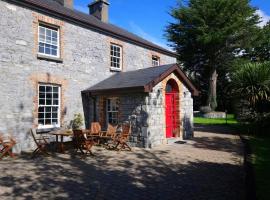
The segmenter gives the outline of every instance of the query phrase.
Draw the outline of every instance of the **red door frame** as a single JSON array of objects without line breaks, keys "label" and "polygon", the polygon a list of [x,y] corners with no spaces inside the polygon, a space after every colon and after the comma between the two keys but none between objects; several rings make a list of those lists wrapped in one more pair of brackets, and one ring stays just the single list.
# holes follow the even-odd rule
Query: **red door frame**
[{"label": "red door frame", "polygon": [[166,88],[165,99],[165,103],[166,111],[165,109],[166,127],[166,138],[176,137],[178,133],[174,132],[179,129],[179,91],[178,86],[175,80],[171,79],[167,82]]}]

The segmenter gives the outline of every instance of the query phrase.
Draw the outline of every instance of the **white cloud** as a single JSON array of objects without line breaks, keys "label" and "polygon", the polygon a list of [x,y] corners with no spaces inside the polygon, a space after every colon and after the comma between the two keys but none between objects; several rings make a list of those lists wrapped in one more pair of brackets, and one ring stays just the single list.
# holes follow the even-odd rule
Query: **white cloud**
[{"label": "white cloud", "polygon": [[143,30],[140,26],[136,24],[132,21],[131,22],[130,20],[129,25],[131,29],[131,32],[147,40],[148,40],[153,43],[169,50],[173,50],[171,48],[167,46],[164,42],[159,39],[156,38],[152,36]]},{"label": "white cloud", "polygon": [[259,24],[260,27],[264,27],[262,26],[266,25],[267,22],[270,21],[270,16],[268,15],[263,11],[259,9],[259,10],[256,11],[256,13],[260,16],[261,20],[261,22]]}]

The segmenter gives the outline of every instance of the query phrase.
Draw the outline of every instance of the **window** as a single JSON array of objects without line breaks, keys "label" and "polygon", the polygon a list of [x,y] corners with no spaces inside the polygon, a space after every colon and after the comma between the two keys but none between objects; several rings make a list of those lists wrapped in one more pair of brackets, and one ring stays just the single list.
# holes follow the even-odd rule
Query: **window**
[{"label": "window", "polygon": [[39,128],[45,128],[60,127],[60,87],[55,85],[41,84],[39,84],[39,90],[38,95],[39,93],[38,100],[38,120]]},{"label": "window", "polygon": [[118,45],[112,44],[111,45],[111,49],[110,53],[111,57],[111,69],[116,70],[121,70],[122,66],[122,47]]},{"label": "window", "polygon": [[152,56],[152,66],[159,66],[160,64],[160,58],[157,56]]},{"label": "window", "polygon": [[107,110],[106,108],[107,114],[107,123],[116,124],[118,124],[118,120],[119,106],[119,99],[115,98],[109,98],[111,99],[107,99]]},{"label": "window", "polygon": [[56,28],[51,28],[43,25],[39,25],[38,38],[39,45],[38,52],[39,54],[44,55],[55,57],[59,57],[59,30]]}]

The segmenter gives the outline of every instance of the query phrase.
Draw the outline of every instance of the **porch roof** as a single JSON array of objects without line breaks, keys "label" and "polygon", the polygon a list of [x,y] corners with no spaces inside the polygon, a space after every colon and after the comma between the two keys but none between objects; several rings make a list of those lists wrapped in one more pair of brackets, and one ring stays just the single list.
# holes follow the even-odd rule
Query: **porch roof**
[{"label": "porch roof", "polygon": [[117,93],[138,92],[151,92],[153,87],[169,75],[174,72],[177,76],[186,86],[191,92],[193,96],[198,96],[199,92],[188,78],[180,68],[178,64],[170,64],[166,65],[159,66],[146,68],[133,71],[119,72],[89,88],[81,92],[84,93],[91,93],[91,95],[95,95],[107,93]]}]

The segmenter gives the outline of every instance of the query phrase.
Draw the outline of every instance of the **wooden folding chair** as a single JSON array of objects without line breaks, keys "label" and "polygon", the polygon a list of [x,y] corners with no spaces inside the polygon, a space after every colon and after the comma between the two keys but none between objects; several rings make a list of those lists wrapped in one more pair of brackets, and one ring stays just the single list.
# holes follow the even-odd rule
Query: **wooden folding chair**
[{"label": "wooden folding chair", "polygon": [[12,137],[10,137],[8,138],[10,139],[5,141],[1,135],[0,138],[0,142],[2,146],[2,149],[0,151],[0,160],[5,156],[9,155],[10,157],[14,158],[15,156],[12,152],[12,148],[15,146],[16,142]]},{"label": "wooden folding chair", "polygon": [[90,128],[90,132],[87,136],[91,138],[96,141],[97,145],[98,144],[100,143],[101,127],[101,126],[99,122],[92,122]]},{"label": "wooden folding chair", "polygon": [[82,130],[74,130],[73,133],[73,139],[75,150],[76,153],[79,149],[83,155],[87,155],[89,153],[90,155],[94,155],[93,154],[91,150],[91,149],[95,143],[93,139],[89,138],[88,137],[87,139]]},{"label": "wooden folding chair", "polygon": [[117,126],[114,126],[109,123],[106,131],[101,131],[100,138],[105,144],[108,148],[109,142],[109,141],[113,141],[114,144],[115,141]]},{"label": "wooden folding chair", "polygon": [[32,154],[32,158],[33,158],[39,154],[41,154],[45,156],[48,156],[49,154],[47,150],[47,147],[49,144],[46,139],[42,135],[38,136],[36,132],[36,129],[30,129],[30,132],[37,147],[33,152]]},{"label": "wooden folding chair", "polygon": [[[116,138],[117,145],[116,143],[115,149],[116,149],[120,150],[119,151],[126,149],[129,149],[127,150],[131,151],[131,149],[129,145],[127,143],[131,133],[131,125],[129,124],[126,124],[122,125],[122,132],[120,136]],[[121,147],[118,149],[118,145],[119,146]]]}]

